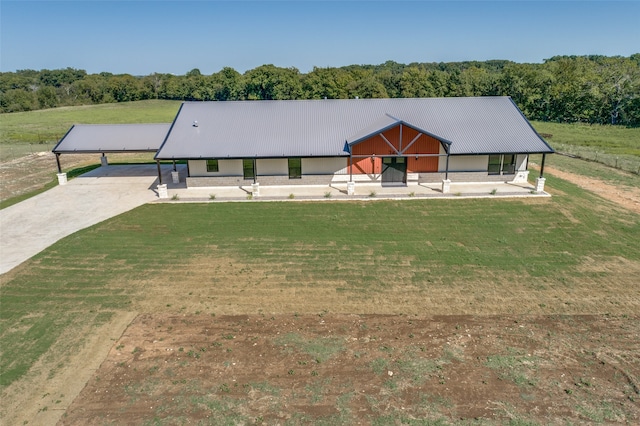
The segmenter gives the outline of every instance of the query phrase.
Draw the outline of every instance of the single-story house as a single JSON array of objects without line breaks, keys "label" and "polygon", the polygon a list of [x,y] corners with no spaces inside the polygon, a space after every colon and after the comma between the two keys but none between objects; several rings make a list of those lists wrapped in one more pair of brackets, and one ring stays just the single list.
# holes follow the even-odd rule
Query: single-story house
[{"label": "single-story house", "polygon": [[186,160],[188,167],[186,181],[188,187],[239,185],[312,185],[345,183],[352,187],[358,182],[378,183],[382,185],[405,185],[443,181],[443,191],[447,192],[449,182],[527,181],[529,154],[547,154],[554,152],[547,142],[536,132],[509,96],[452,98],[301,100],[202,102],[183,102],[155,157],[156,160]]}]

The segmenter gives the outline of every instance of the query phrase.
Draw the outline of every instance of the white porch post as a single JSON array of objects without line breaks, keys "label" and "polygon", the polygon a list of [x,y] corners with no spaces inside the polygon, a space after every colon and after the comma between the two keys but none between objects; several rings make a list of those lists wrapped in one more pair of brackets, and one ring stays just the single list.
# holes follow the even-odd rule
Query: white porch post
[{"label": "white porch post", "polygon": [[355,182],[351,181],[350,181],[348,182],[347,183],[347,195],[354,195],[355,193]]},{"label": "white porch post", "polygon": [[67,184],[67,174],[65,173],[58,173],[57,176],[59,185],[63,185]]},{"label": "white porch post", "polygon": [[539,193],[544,191],[545,184],[546,178],[542,177],[540,177],[536,179],[536,182],[535,191]]},{"label": "white porch post", "polygon": [[167,199],[168,197],[167,184],[159,184],[157,187],[158,193],[158,197],[161,199]]},{"label": "white porch post", "polygon": [[448,193],[450,192],[451,180],[449,179],[444,179],[442,182],[442,193]]}]

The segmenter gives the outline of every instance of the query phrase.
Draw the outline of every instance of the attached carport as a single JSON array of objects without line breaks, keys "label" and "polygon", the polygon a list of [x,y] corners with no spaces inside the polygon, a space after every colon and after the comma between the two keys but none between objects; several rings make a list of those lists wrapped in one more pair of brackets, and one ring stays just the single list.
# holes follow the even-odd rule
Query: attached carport
[{"label": "attached carport", "polygon": [[[60,184],[66,184],[66,173],[62,172],[60,158],[61,154],[88,154],[97,153],[102,154],[102,165],[108,165],[106,154],[111,153],[156,153],[164,140],[172,124],[166,123],[153,123],[151,124],[120,124],[116,125],[92,124],[74,125],[69,130],[52,150],[56,157],[58,172],[58,179]],[[161,164],[157,163],[159,177]]]}]

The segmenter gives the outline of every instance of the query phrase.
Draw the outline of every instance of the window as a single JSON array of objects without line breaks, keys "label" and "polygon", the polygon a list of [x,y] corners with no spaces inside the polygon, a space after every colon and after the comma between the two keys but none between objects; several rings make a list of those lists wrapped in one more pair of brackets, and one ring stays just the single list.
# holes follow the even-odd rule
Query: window
[{"label": "window", "polygon": [[243,173],[244,179],[255,179],[255,175],[254,160],[252,159],[243,159]]},{"label": "window", "polygon": [[218,172],[219,170],[218,164],[218,160],[212,159],[208,159],[210,160],[206,160],[206,168],[207,172]]},{"label": "window", "polygon": [[499,155],[489,155],[488,172],[489,175],[496,175],[500,174],[501,164],[501,156]]},{"label": "window", "polygon": [[302,174],[301,167],[301,158],[289,158],[288,161],[289,179],[301,179]]},{"label": "window", "polygon": [[506,154],[502,155],[489,155],[488,170],[488,175],[515,174],[515,167],[516,155],[512,154]]},{"label": "window", "polygon": [[502,173],[505,174],[514,174],[515,172],[515,158],[516,156],[512,154],[505,154],[503,157]]}]

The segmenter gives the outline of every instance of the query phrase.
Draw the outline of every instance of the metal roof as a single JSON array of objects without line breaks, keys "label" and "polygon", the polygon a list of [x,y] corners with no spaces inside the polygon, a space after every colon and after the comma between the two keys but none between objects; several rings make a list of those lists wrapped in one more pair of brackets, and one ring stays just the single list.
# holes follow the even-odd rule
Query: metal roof
[{"label": "metal roof", "polygon": [[155,157],[161,159],[343,156],[349,155],[344,151],[345,143],[354,145],[368,136],[389,128],[401,122],[425,132],[450,145],[450,154],[529,153],[552,153],[552,149],[536,132],[509,97],[471,97],[467,98],[416,98],[325,100],[190,102],[183,103],[163,144]]},{"label": "metal roof", "polygon": [[153,152],[157,151],[165,138],[171,125],[167,123],[159,124],[131,124],[109,125],[100,124],[96,125],[74,125],[51,151],[55,153],[91,153],[114,152]]}]

